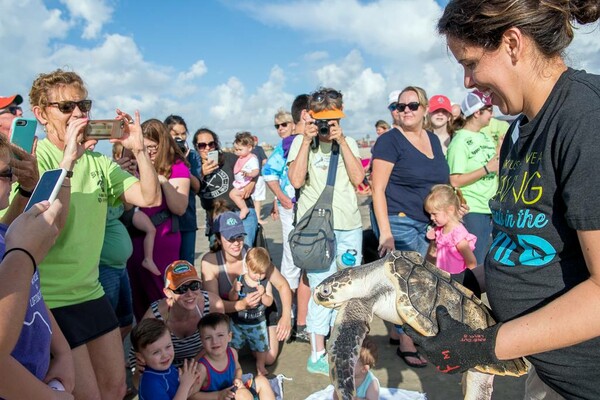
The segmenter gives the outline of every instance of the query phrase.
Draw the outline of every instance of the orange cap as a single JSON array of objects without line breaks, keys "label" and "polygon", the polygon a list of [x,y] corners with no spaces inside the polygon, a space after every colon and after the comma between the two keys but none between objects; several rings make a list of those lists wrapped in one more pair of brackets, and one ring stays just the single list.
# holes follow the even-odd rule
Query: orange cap
[{"label": "orange cap", "polygon": [[165,288],[170,288],[168,289],[174,290],[183,284],[192,281],[201,281],[195,268],[195,267],[188,262],[184,260],[177,260],[172,263],[166,268],[165,273]]},{"label": "orange cap", "polygon": [[336,109],[327,109],[319,112],[309,111],[309,113],[312,118],[316,119],[325,120],[331,120],[343,118],[345,117],[345,115],[342,110]]}]

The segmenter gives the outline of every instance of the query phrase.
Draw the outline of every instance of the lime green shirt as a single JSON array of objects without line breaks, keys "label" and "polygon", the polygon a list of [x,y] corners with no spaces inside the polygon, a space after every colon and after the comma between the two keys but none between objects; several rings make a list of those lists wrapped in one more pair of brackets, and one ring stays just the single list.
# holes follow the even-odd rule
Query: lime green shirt
[{"label": "lime green shirt", "polygon": [[[491,159],[496,156],[496,147],[494,142],[487,134],[480,132],[473,132],[463,129],[456,131],[448,147],[447,158],[450,170],[450,174],[464,174],[482,168]],[[488,203],[491,197],[495,194],[498,184],[498,175],[493,172],[468,185],[462,187],[461,190],[471,212],[486,214],[491,214]]]},{"label": "lime green shirt", "polygon": [[[341,150],[338,161],[333,198],[333,210],[334,230],[350,230],[363,227],[358,205],[356,193],[347,173]],[[304,185],[301,189],[297,212],[297,221],[301,218],[309,208],[314,205],[325,188],[326,184],[331,153],[331,143],[321,143],[318,149],[309,151],[308,168],[308,176]],[[303,139],[303,135],[297,135],[292,144],[287,158],[288,164],[296,159]],[[353,138],[345,137],[354,157],[359,157],[359,151],[356,142]]]},{"label": "lime green shirt", "polygon": [[496,147],[500,144],[509,128],[509,123],[495,118],[491,118],[489,124],[485,127],[480,130],[494,140]]},{"label": "lime green shirt", "polygon": [[[138,180],[125,171],[107,157],[97,152],[86,151],[76,163],[71,180],[71,193],[68,219],[55,244],[39,266],[42,293],[46,302],[50,308],[78,304],[101,297],[104,293],[98,279],[99,275],[98,264],[104,237],[107,211],[107,206],[119,204],[121,195]],[[47,170],[58,168],[64,154],[46,138],[38,143],[36,153],[40,174]]]}]

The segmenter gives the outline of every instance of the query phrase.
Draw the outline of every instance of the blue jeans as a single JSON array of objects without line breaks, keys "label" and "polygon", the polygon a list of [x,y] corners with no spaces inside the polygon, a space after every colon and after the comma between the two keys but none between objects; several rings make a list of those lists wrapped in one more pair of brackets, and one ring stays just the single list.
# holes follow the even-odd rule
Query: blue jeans
[{"label": "blue jeans", "polygon": [[194,230],[192,231],[180,231],[181,239],[181,243],[179,259],[187,261],[194,266],[195,258],[195,253],[196,231]]},{"label": "blue jeans", "polygon": [[[242,220],[246,235],[244,239],[244,244],[249,247],[253,247],[255,239],[258,226],[258,221],[256,212],[255,208],[249,208],[249,212],[246,218]],[[239,215],[239,211],[235,213]]]},{"label": "blue jeans", "polygon": [[[390,215],[388,216],[391,232],[395,242],[395,249],[402,251],[417,251],[424,257],[425,257],[429,244],[428,240],[426,238],[426,233],[427,223],[415,220],[407,216]],[[371,213],[371,219],[372,225],[375,235],[379,238],[380,233],[373,213]]]},{"label": "blue jeans", "polygon": [[482,265],[489,250],[491,244],[492,222],[491,214],[471,213],[466,214],[463,218],[463,222],[468,232],[477,237],[477,241],[475,245],[474,253],[478,265]]},{"label": "blue jeans", "polygon": [[119,326],[124,327],[133,324],[133,318],[132,297],[128,274],[126,268],[114,268],[107,265],[99,264],[99,280],[112,307],[119,321]]},{"label": "blue jeans", "polygon": [[[307,277],[312,292],[316,286],[328,277],[337,272],[337,259],[348,250],[353,249],[357,251],[356,258],[359,265],[362,258],[362,228],[358,228],[345,231],[341,230],[334,230],[336,241],[336,257],[328,269],[312,271],[307,271]],[[329,333],[330,327],[334,322],[337,314],[336,310],[324,307],[316,304],[311,295],[308,306],[308,313],[306,321],[307,331],[313,333],[325,336]]]}]

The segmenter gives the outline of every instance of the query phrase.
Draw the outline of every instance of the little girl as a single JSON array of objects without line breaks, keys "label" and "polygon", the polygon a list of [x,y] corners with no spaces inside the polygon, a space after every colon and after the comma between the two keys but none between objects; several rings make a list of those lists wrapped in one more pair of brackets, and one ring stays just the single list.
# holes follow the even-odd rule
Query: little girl
[{"label": "little girl", "polygon": [[254,145],[254,140],[252,134],[248,132],[240,132],[236,134],[234,142],[234,152],[238,157],[233,169],[234,175],[233,188],[229,195],[231,199],[240,210],[240,219],[245,219],[250,212],[243,197],[243,189],[251,182],[253,178],[259,175],[259,165],[258,158],[251,152]]},{"label": "little girl", "polygon": [[[374,342],[367,337],[365,337],[360,350],[359,357],[356,364],[354,376],[356,391],[356,399],[377,400],[379,399],[379,392],[380,386],[378,380],[370,370],[375,366],[378,357],[377,348]],[[333,400],[339,400],[336,392],[334,390]]]},{"label": "little girl", "polygon": [[436,263],[437,267],[451,274],[460,274],[468,268],[472,270],[478,265],[473,252],[477,238],[468,232],[461,222],[459,211],[461,205],[464,201],[460,190],[444,184],[434,185],[426,198],[424,206],[432,221],[436,226],[427,233],[430,240],[435,239],[436,251]]}]

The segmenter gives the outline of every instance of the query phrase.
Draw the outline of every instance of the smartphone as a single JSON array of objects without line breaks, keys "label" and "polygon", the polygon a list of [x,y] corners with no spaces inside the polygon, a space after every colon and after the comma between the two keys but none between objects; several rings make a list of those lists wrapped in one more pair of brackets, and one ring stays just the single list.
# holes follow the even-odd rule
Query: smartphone
[{"label": "smartphone", "polygon": [[29,210],[33,205],[42,201],[47,200],[52,203],[56,199],[62,183],[67,172],[66,169],[61,168],[59,169],[47,170],[41,176],[25,208],[25,211]]},{"label": "smartphone", "polygon": [[18,118],[13,119],[11,130],[12,133],[10,138],[10,142],[20,147],[26,151],[26,152],[31,153],[33,149],[33,144],[36,130],[37,126],[37,120],[17,117]]},{"label": "smartphone", "polygon": [[216,150],[212,150],[214,151],[209,151],[207,155],[207,159],[210,161],[215,161],[213,162],[218,163],[218,158],[219,152]]},{"label": "smartphone", "polygon": [[118,139],[124,136],[124,120],[90,120],[87,125],[85,129],[84,135],[85,139],[93,139],[97,140],[108,139]]}]

